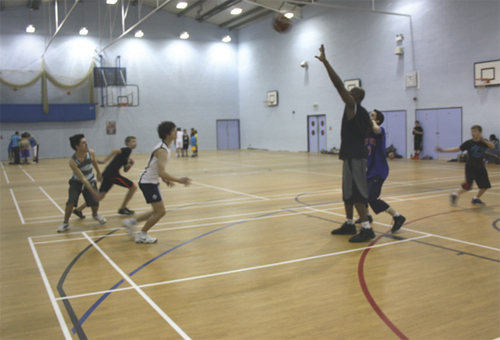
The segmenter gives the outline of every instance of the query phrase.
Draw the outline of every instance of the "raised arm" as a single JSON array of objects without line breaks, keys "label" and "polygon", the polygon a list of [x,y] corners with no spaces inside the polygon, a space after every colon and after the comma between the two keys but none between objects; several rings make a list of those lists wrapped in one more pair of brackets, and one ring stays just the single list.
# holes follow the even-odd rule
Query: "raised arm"
[{"label": "raised arm", "polygon": [[480,138],[482,138],[482,142],[486,144],[489,147],[487,148],[495,149],[495,145],[488,140],[483,137]]},{"label": "raised arm", "polygon": [[355,101],[354,99],[346,89],[342,80],[334,70],[326,58],[325,53],[324,45],[322,44],[320,48],[320,55],[315,57],[323,63],[333,84],[337,90],[344,103],[346,104],[348,119],[352,119],[354,117]]}]

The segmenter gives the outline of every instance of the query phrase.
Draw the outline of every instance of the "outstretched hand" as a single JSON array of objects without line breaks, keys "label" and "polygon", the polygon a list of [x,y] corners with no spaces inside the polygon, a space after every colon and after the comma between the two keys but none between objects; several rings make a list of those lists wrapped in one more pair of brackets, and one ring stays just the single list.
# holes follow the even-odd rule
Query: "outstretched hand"
[{"label": "outstretched hand", "polygon": [[186,177],[183,177],[179,179],[179,183],[184,184],[186,186],[190,185],[191,181],[191,179]]},{"label": "outstretched hand", "polygon": [[324,63],[326,61],[324,45],[322,44],[319,50],[320,50],[320,56],[315,56],[315,58],[316,58],[322,62]]},{"label": "outstretched hand", "polygon": [[434,149],[438,152],[443,152],[443,149],[440,147],[438,146]]}]

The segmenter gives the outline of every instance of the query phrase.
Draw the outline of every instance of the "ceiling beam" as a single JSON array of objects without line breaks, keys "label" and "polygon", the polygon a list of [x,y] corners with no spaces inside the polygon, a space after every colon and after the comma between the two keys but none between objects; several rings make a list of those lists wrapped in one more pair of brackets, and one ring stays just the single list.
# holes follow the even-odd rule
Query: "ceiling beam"
[{"label": "ceiling beam", "polygon": [[178,13],[177,12],[177,17],[180,17],[184,15],[190,11],[194,9],[199,5],[200,5],[206,1],[207,0],[199,0],[189,6],[185,9]]},{"label": "ceiling beam", "polygon": [[196,18],[197,22],[202,22],[209,18],[238,3],[242,1],[240,0],[228,0],[215,7]]},{"label": "ceiling beam", "polygon": [[275,15],[276,15],[276,12],[272,10],[264,10],[266,11],[261,14],[250,18],[249,19],[242,22],[239,22],[233,26],[229,27],[231,30],[235,29],[237,30],[253,23],[262,20],[266,19]]},{"label": "ceiling beam", "polygon": [[257,14],[257,13],[266,11],[266,9],[260,7],[256,7],[252,9],[243,13],[243,14],[236,16],[236,17],[229,20],[220,24],[219,27],[221,28],[229,26],[233,23],[244,19]]}]

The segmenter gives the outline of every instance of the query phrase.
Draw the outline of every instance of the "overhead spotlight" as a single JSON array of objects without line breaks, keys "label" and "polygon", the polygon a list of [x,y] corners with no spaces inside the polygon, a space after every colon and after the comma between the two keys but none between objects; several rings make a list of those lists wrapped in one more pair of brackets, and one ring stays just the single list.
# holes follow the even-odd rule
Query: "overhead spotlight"
[{"label": "overhead spotlight", "polygon": [[87,35],[88,33],[88,29],[86,27],[82,27],[79,32],[80,35]]},{"label": "overhead spotlight", "polygon": [[240,8],[233,8],[230,13],[230,14],[234,15],[238,15],[242,13],[242,9]]},{"label": "overhead spotlight", "polygon": [[294,14],[290,12],[286,13],[285,15],[283,15],[289,19],[290,19],[295,16],[294,15]]},{"label": "overhead spotlight", "polygon": [[26,32],[29,33],[33,33],[35,32],[35,28],[34,26],[30,24],[30,26],[29,24],[26,28]]},{"label": "overhead spotlight", "polygon": [[183,39],[184,39],[184,40],[189,38],[189,36],[188,32],[183,32],[182,34],[181,32],[180,38]]},{"label": "overhead spotlight", "polygon": [[108,4],[112,5],[116,4],[118,0],[106,0],[106,4]]},{"label": "overhead spotlight", "polygon": [[231,37],[228,35],[227,35],[223,37],[222,40],[222,41],[226,43],[231,41]]},{"label": "overhead spotlight", "polygon": [[188,5],[188,3],[183,1],[182,1],[178,3],[177,2],[176,8],[179,9],[183,9],[187,7]]},{"label": "overhead spotlight", "polygon": [[141,30],[137,30],[139,31],[136,31],[134,36],[137,38],[142,38],[144,36],[144,32]]}]

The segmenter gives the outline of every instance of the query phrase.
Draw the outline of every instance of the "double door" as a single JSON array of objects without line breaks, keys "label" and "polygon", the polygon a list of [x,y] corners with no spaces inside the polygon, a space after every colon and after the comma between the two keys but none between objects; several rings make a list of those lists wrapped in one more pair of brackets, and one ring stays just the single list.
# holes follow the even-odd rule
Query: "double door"
[{"label": "double door", "polygon": [[240,133],[239,120],[217,120],[217,149],[219,150],[236,149],[240,149]]},{"label": "double door", "polygon": [[308,151],[311,152],[318,153],[322,150],[327,150],[326,135],[327,128],[326,127],[326,115],[313,115],[308,117]]}]

